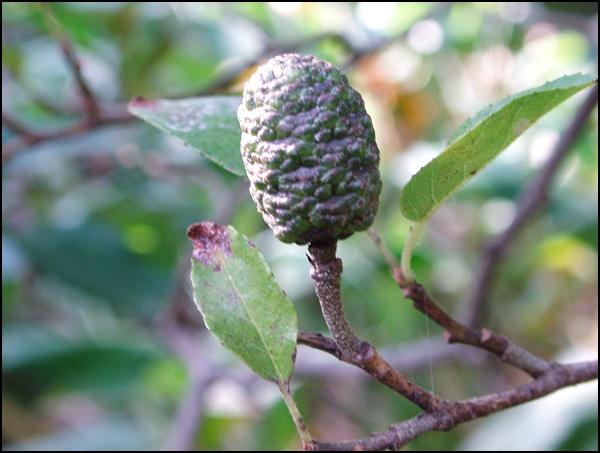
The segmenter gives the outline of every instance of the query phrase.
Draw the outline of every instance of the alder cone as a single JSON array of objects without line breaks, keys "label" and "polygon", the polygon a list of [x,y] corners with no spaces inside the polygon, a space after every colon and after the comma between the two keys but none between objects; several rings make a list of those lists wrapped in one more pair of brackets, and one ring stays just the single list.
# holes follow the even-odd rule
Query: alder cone
[{"label": "alder cone", "polygon": [[241,151],[245,168],[251,184],[250,193],[264,219],[278,239],[286,243],[326,243],[346,238],[356,231],[365,230],[372,224],[378,208],[381,183],[378,167],[380,156],[371,119],[366,112],[361,95],[349,86],[346,76],[336,67],[315,57],[295,54],[283,54],[270,60],[256,71],[245,85],[242,105],[238,108],[238,117],[242,130]]}]

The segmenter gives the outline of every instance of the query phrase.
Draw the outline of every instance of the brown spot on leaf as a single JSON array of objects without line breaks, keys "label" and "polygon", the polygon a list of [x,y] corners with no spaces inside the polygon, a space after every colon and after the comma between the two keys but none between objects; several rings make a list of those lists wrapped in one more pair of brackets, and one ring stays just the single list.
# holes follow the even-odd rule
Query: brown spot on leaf
[{"label": "brown spot on leaf", "polygon": [[220,271],[219,259],[217,255],[219,252],[225,256],[232,256],[228,227],[210,222],[199,222],[188,227],[187,234],[193,245],[192,257],[205,265],[210,266],[216,271]]}]

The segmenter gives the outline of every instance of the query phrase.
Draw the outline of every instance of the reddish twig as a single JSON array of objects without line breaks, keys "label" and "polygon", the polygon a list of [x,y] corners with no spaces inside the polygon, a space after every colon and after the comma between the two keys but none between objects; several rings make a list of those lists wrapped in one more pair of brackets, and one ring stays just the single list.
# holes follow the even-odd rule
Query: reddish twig
[{"label": "reddish twig", "polygon": [[335,340],[324,336],[321,334],[309,332],[299,332],[298,337],[298,344],[305,345],[328,353],[334,356],[340,360],[345,361],[344,356],[342,352],[338,346]]},{"label": "reddish twig", "polygon": [[91,125],[97,125],[100,119],[100,108],[95,97],[88,86],[82,74],[80,61],[75,52],[69,40],[63,34],[59,39],[59,46],[71,70],[77,84],[81,97],[83,110],[86,116],[87,122]]},{"label": "reddish twig", "polygon": [[497,335],[486,329],[477,330],[466,326],[453,319],[436,304],[429,296],[423,286],[416,283],[405,285],[400,276],[396,272],[396,279],[402,288],[403,295],[414,301],[414,307],[420,311],[443,328],[445,332],[446,341],[450,343],[461,343],[477,347],[493,353],[501,360],[514,366],[526,372],[534,378],[540,376],[552,366],[551,362],[544,361],[515,344],[503,336]]},{"label": "reddish twig", "polygon": [[508,252],[509,245],[529,219],[546,204],[548,197],[548,192],[554,176],[562,161],[586,123],[598,100],[598,86],[596,85],[589,94],[570,124],[555,147],[549,159],[533,181],[524,190],[519,201],[516,215],[509,227],[501,234],[490,241],[485,245],[477,266],[474,281],[474,286],[468,307],[468,317],[465,323],[470,326],[480,325],[485,316],[485,302],[488,298],[489,290],[495,273],[504,255]]}]

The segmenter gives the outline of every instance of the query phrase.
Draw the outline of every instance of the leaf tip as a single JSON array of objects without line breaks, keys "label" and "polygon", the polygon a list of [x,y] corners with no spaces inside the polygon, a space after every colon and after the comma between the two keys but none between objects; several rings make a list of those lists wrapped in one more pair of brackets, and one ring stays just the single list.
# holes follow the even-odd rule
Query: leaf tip
[{"label": "leaf tip", "polygon": [[232,256],[230,235],[227,227],[210,222],[200,222],[191,225],[187,230],[187,234],[193,245],[192,258],[207,266],[211,266],[216,271],[220,270],[218,254],[226,256]]}]

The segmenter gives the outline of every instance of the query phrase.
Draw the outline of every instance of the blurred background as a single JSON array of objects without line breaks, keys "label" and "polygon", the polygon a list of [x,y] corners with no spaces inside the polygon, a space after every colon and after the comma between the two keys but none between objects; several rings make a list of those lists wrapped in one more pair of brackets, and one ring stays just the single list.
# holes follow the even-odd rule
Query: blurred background
[{"label": "blurred background", "polygon": [[[190,296],[188,224],[203,220],[232,225],[256,243],[298,311],[301,330],[326,332],[308,273],[305,247],[277,243],[248,196],[247,184],[210,163],[180,142],[127,114],[126,103],[134,96],[176,98],[223,93],[239,94],[257,64],[287,50],[315,55],[342,68],[364,99],[374,122],[382,157],[383,195],[375,227],[398,259],[409,227],[399,212],[398,195],[410,176],[443,149],[448,138],[461,123],[492,102],[567,74],[597,71],[598,37],[597,3],[537,2],[368,2],[218,2],[185,3],[74,2],[2,2],[2,450],[196,449],[201,450],[274,450],[299,448],[297,433],[275,386],[257,377],[208,334]],[[598,357],[598,117],[596,109],[555,177],[548,206],[520,233],[492,283],[482,324],[546,359],[572,361]],[[356,330],[412,380],[446,398],[460,399],[502,390],[527,382],[527,376],[470,347],[444,344],[443,333],[403,299],[378,251],[366,234],[357,234],[338,245],[344,263],[343,292],[347,313]],[[463,320],[482,246],[511,223],[519,194],[543,163],[588,92],[584,92],[548,114],[442,208],[430,221],[413,256],[417,277],[443,307]],[[598,387],[595,381],[443,433],[428,433],[405,448],[409,450],[598,450]],[[300,347],[292,386],[311,433],[321,440],[336,441],[361,437],[418,414],[416,406],[326,354]],[[91,95],[83,95],[76,66]],[[98,119],[91,99],[96,99],[103,121]]]}]

